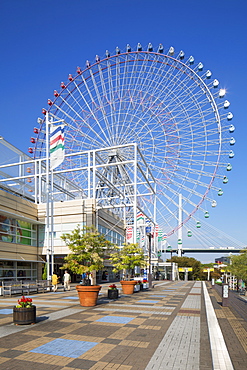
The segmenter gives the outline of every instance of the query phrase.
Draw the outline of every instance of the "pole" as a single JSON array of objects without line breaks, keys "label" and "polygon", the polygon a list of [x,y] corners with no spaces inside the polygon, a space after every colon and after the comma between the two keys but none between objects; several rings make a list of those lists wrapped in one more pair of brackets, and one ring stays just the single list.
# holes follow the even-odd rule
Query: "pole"
[{"label": "pole", "polygon": [[46,112],[46,253],[47,273],[47,280],[50,280],[50,214],[49,210],[50,206],[49,204],[50,200],[49,187],[49,119],[48,112]]},{"label": "pole", "polygon": [[50,222],[51,236],[50,241],[51,239],[51,249],[51,270],[50,272],[51,276],[53,275],[54,271],[54,218],[53,220],[54,212],[54,205],[53,188],[53,169],[51,172],[51,195],[50,200],[51,210],[51,218]]},{"label": "pole", "polygon": [[[49,135],[50,131],[49,126],[51,124],[56,124],[65,121],[61,120],[53,121],[53,116],[51,113],[51,123],[49,120],[49,114],[47,110],[46,112],[45,120],[46,124],[46,237],[47,241],[46,252],[47,274],[47,280],[51,280],[51,274],[53,273],[54,263],[54,249],[53,251],[54,246],[53,231],[54,227],[53,220],[53,170],[51,176],[51,187],[50,184],[49,178],[50,162],[50,148]],[[50,200],[50,188],[52,193],[52,197]],[[49,211],[51,206],[51,212]],[[51,262],[50,259],[50,254],[51,256]],[[50,266],[50,261],[51,263],[51,269]],[[49,220],[51,216],[51,221]],[[51,233],[51,238],[49,237]]]},{"label": "pole", "polygon": [[134,226],[133,235],[133,239],[134,243],[136,243],[137,237],[137,146],[138,145],[134,144],[134,180],[133,178],[134,184],[134,200],[133,209],[134,219],[134,223],[133,228]]},{"label": "pole", "polygon": [[[182,257],[182,226],[178,229],[178,257]],[[178,222],[179,225],[182,225],[182,198],[182,194],[179,194],[179,199]]]},{"label": "pole", "polygon": [[152,243],[151,237],[152,239],[151,233],[148,233],[147,236],[148,236],[149,246],[148,245],[149,249],[149,269],[148,278],[149,288],[153,287],[152,286],[152,272],[151,257],[151,241]]}]

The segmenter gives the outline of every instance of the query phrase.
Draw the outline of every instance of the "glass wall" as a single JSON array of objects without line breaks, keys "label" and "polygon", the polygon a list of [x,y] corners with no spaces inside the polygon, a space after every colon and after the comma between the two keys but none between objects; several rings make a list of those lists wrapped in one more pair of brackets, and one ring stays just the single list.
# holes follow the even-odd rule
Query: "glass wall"
[{"label": "glass wall", "polygon": [[37,226],[28,222],[8,217],[0,214],[0,241],[14,243],[23,244],[33,246],[37,246]]},{"label": "glass wall", "polygon": [[36,280],[37,278],[37,263],[35,262],[21,261],[0,261],[0,279],[3,280],[26,280],[24,279],[32,280]]},{"label": "glass wall", "polygon": [[115,231],[113,230],[111,230],[103,226],[99,225],[98,226],[98,231],[105,236],[105,238],[114,244],[119,246],[123,245],[124,241],[124,236],[123,236]]}]

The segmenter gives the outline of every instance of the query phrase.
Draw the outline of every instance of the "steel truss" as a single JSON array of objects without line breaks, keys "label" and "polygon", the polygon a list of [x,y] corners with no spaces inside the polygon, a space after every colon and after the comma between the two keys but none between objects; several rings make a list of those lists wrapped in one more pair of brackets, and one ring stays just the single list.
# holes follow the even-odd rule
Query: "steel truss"
[{"label": "steel truss", "polygon": [[[96,199],[97,209],[110,209],[123,219],[126,227],[133,226],[133,240],[136,241],[137,225],[136,215],[139,210],[151,223],[155,224],[156,220],[156,185],[155,180],[136,142],[131,144],[119,145],[106,148],[84,151],[65,155],[67,163],[73,164],[65,170],[49,171],[49,193],[47,193],[47,182],[46,159],[26,160],[0,166],[0,172],[1,176],[0,181],[1,186],[12,191],[15,186],[16,192],[32,200],[36,203],[47,203],[48,198],[51,196],[53,201],[64,201],[78,198],[91,199]],[[70,172],[80,172],[80,176],[84,179],[81,189],[69,179]],[[83,163],[84,166],[74,167],[75,162],[70,158],[77,156],[77,163]],[[142,200],[144,196],[149,206],[144,209]]]}]

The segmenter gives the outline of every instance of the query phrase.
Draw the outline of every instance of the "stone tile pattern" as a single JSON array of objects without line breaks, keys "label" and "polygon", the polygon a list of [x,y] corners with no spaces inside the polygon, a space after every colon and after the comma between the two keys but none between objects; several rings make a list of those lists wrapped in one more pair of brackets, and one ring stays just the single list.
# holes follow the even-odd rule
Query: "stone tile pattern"
[{"label": "stone tile pattern", "polygon": [[[24,327],[12,325],[12,314],[0,314],[0,365],[0,369],[13,370],[22,370],[30,368],[37,370],[75,370],[79,369],[106,370],[112,369],[123,370],[165,369],[182,370],[193,369],[207,370],[212,369],[211,352],[209,341],[205,307],[201,282],[155,282],[155,289],[136,293],[131,296],[123,296],[113,303],[102,296],[96,307],[86,308],[79,306],[76,292],[49,294],[40,294],[34,298],[37,309],[38,318],[42,319],[35,325]],[[227,307],[221,307],[218,303],[218,297],[211,294],[214,301],[214,307],[235,369],[246,370],[246,358],[242,358],[246,351],[246,323],[242,317],[236,317],[234,311]],[[1,309],[11,309],[16,302],[16,297],[9,299],[0,299]],[[76,351],[73,358],[69,347]],[[232,339],[233,349],[229,348]]]}]

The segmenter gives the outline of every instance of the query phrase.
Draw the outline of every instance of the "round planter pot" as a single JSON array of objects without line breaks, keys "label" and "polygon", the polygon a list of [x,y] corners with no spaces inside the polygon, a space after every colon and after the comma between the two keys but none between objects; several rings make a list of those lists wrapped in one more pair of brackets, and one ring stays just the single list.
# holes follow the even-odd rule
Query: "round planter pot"
[{"label": "round planter pot", "polygon": [[88,286],[78,285],[76,287],[80,301],[80,305],[85,307],[89,307],[94,306],[97,304],[97,300],[100,289],[101,291],[101,286],[99,285],[92,285]]},{"label": "round planter pot", "polygon": [[25,325],[32,324],[36,322],[36,306],[33,305],[33,306],[29,308],[21,307],[23,308],[18,308],[14,307],[13,310],[13,320],[14,324],[19,325]]},{"label": "round planter pot", "polygon": [[118,289],[109,289],[108,292],[108,299],[118,299]]},{"label": "round planter pot", "polygon": [[130,281],[120,281],[121,285],[122,285],[122,289],[124,294],[132,294],[134,293],[134,289],[136,282],[137,281],[132,280]]}]

